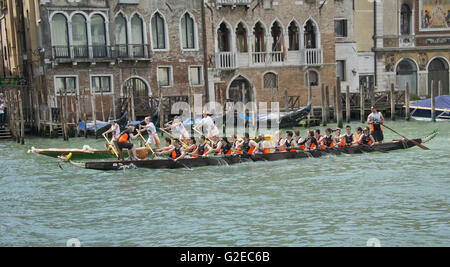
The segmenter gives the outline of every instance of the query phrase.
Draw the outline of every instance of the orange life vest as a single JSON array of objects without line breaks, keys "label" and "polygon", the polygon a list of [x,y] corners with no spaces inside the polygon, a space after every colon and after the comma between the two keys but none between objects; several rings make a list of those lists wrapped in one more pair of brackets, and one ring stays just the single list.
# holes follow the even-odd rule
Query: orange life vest
[{"label": "orange life vest", "polygon": [[128,141],[129,137],[128,133],[123,133],[125,134],[121,135],[118,142],[120,143],[124,143]]}]

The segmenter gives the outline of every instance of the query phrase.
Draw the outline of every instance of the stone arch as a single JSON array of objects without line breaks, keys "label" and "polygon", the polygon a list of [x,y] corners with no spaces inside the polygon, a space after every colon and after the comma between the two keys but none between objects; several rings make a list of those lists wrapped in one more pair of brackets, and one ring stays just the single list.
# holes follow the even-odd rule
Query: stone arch
[{"label": "stone arch", "polygon": [[228,99],[232,102],[236,103],[237,102],[241,102],[246,104],[249,102],[254,102],[256,99],[256,92],[255,88],[250,80],[245,76],[240,74],[234,77],[229,84],[227,88],[226,95],[227,99]]}]

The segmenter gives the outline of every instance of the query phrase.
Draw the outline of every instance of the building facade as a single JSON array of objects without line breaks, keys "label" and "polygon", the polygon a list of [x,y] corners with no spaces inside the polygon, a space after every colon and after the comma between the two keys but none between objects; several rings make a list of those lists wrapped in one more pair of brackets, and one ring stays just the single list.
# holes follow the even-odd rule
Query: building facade
[{"label": "building facade", "polygon": [[374,3],[375,7],[376,28],[375,41],[376,79],[378,89],[388,89],[392,83],[400,90],[404,90],[407,83],[412,95],[420,97],[430,96],[432,80],[436,91],[440,83],[442,94],[449,94],[450,33],[450,0],[398,0],[394,1],[379,1]]},{"label": "building facade", "polygon": [[340,0],[335,0],[335,22],[336,50],[336,73],[341,82],[341,90],[345,92],[347,85],[350,89],[350,91],[357,91],[359,88],[359,80],[358,57],[358,49],[354,34],[354,5],[352,1]]},{"label": "building facade", "polygon": [[212,0],[205,1],[206,9],[206,20],[207,28],[206,35],[208,46],[207,52],[209,89],[211,98],[220,103],[229,102],[280,102],[283,107],[286,93],[290,97],[299,97],[299,105],[304,107],[308,102],[308,86],[312,86],[312,99],[314,105],[321,105],[320,88],[322,84],[328,85],[331,92],[336,83],[336,66],[334,24],[334,1],[323,1],[307,0],[303,1],[275,0],[254,1],[248,0],[231,1],[227,0]]}]

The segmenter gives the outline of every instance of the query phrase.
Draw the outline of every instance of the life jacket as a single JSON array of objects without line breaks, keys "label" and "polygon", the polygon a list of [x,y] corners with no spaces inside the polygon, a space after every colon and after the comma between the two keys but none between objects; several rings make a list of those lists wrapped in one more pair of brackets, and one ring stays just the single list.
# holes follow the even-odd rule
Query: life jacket
[{"label": "life jacket", "polygon": [[206,153],[205,148],[206,144],[202,144],[204,145],[199,145],[197,149],[197,157],[200,156],[202,156]]},{"label": "life jacket", "polygon": [[262,142],[258,144],[258,152],[266,154],[269,154],[270,152],[270,148],[261,149],[263,148],[261,148]]},{"label": "life jacket", "polygon": [[286,139],[285,143],[286,147],[286,149],[290,152],[295,152],[296,150],[292,148],[292,146],[293,148],[292,143],[294,140],[289,141],[289,140]]},{"label": "life jacket", "polygon": [[367,145],[372,145],[372,143],[371,136],[369,135],[365,136],[367,135],[363,135],[361,140],[362,144]]},{"label": "life jacket", "polygon": [[314,149],[316,148],[316,144],[318,145],[317,141],[315,137],[310,137],[312,138],[308,138],[307,143],[307,147],[309,147],[309,149]]},{"label": "life jacket", "polygon": [[371,132],[378,131],[382,131],[382,127],[381,124],[377,123],[372,123],[374,124],[370,124]]},{"label": "life jacket", "polygon": [[332,136],[329,137],[325,136],[324,139],[324,146],[321,148],[330,148],[334,146],[334,144]]},{"label": "life jacket", "polygon": [[224,146],[222,146],[221,153],[225,155],[231,155],[232,153],[232,145],[228,143],[229,144],[227,144]]},{"label": "life jacket", "polygon": [[119,137],[119,141],[117,142],[121,143],[125,143],[127,142],[129,138],[129,134],[125,132],[126,133],[124,133]]},{"label": "life jacket", "polygon": [[353,144],[354,138],[353,134],[349,135],[351,136],[345,135],[340,144],[342,146],[347,146],[351,147]]},{"label": "life jacket", "polygon": [[300,149],[302,150],[306,150],[306,146],[305,145],[307,140],[303,140],[303,142],[299,142],[301,141],[301,138],[297,140],[297,143]]},{"label": "life jacket", "polygon": [[279,139],[277,142],[277,147],[275,151],[278,152],[284,152],[287,150],[284,148],[279,147],[281,146],[281,140],[283,139]]},{"label": "life jacket", "polygon": [[[216,149],[218,145],[218,143],[214,143],[213,145],[213,149]],[[216,155],[221,154],[221,149],[219,149],[219,151],[214,154]]]},{"label": "life jacket", "polygon": [[[254,150],[254,148],[252,149],[249,144],[249,141],[244,141],[244,142],[241,147],[241,150],[243,154],[248,154],[252,154]],[[251,153],[250,152],[251,149]]]},{"label": "life jacket", "polygon": [[174,159],[175,159],[181,156],[182,152],[181,154],[181,148],[176,148],[172,151],[171,158]]},{"label": "life jacket", "polygon": [[198,157],[198,153],[196,152],[197,150],[197,146],[192,150],[191,151],[193,152],[192,156],[193,158],[197,158]]}]

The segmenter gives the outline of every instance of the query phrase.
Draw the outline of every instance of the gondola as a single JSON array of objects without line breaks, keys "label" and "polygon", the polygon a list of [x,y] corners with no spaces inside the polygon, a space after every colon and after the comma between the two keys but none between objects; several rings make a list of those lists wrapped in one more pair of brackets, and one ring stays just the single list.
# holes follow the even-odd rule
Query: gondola
[{"label": "gondola", "polygon": [[[316,158],[329,155],[354,154],[377,152],[387,153],[390,151],[408,149],[416,146],[412,140],[396,140],[396,141],[370,146],[365,146],[341,147],[337,148],[321,149],[306,151],[300,150],[292,152],[276,152],[267,154],[241,155],[220,156],[201,158],[190,158],[182,159],[176,162],[169,158],[135,161],[102,161],[78,163],[69,161],[74,166],[87,169],[107,171],[118,170],[133,168],[162,169],[166,169],[189,168],[211,166],[230,165],[247,162],[254,162],[275,161],[293,159],[311,158]],[[435,132],[424,139],[415,139],[414,141],[418,143],[424,143],[430,140],[436,136],[438,132]]]}]

